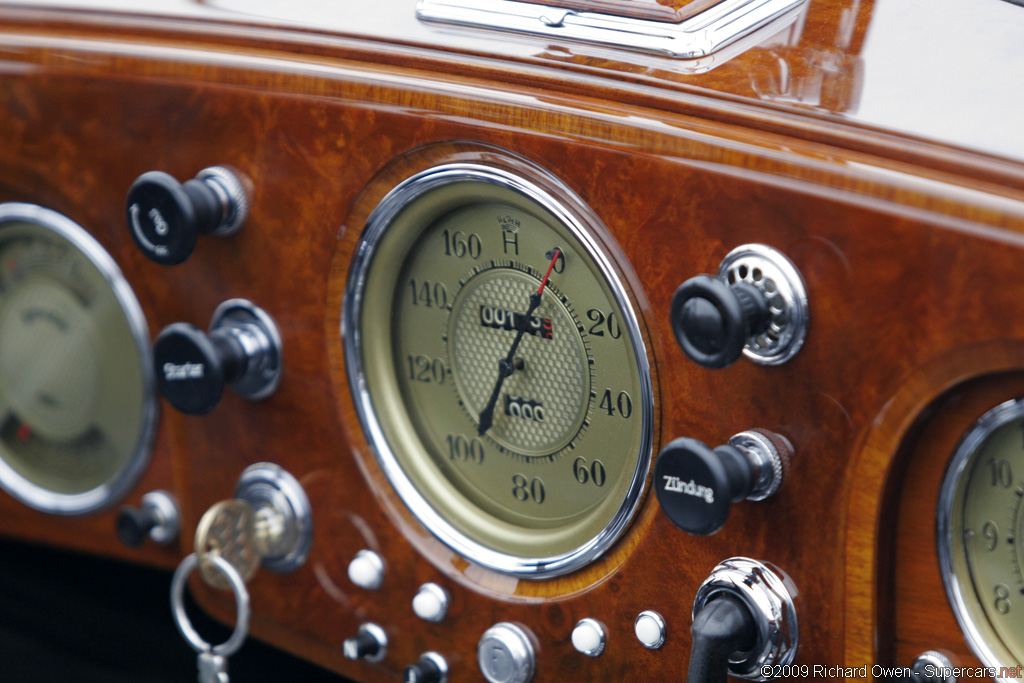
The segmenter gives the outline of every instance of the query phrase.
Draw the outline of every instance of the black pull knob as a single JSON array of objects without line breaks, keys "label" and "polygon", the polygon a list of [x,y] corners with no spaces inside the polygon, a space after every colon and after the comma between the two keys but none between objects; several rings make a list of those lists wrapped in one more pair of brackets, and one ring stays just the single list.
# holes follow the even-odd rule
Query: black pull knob
[{"label": "black pull knob", "polygon": [[163,265],[176,265],[187,259],[194,249],[199,235],[210,234],[227,235],[236,232],[245,221],[248,211],[248,199],[242,183],[234,173],[222,167],[211,167],[200,172],[196,177],[182,184],[168,174],[160,171],[147,172],[138,177],[132,185],[127,195],[126,212],[130,234],[138,247],[148,258]]},{"label": "black pull knob", "polygon": [[381,648],[380,642],[372,635],[368,632],[363,632],[347,639],[343,643],[343,650],[344,654],[347,658],[356,660],[368,658],[378,654]]},{"label": "black pull knob", "polygon": [[445,661],[439,654],[430,652],[423,655],[417,662],[406,667],[403,674],[403,683],[441,683],[445,680],[447,672],[447,666]]},{"label": "black pull knob", "polygon": [[698,275],[686,281],[676,291],[671,302],[671,322],[677,341],[689,358],[704,367],[721,368],[731,365],[739,358],[748,339],[766,331],[770,318],[769,305],[765,295],[756,287],[743,281],[730,285],[710,275]]},{"label": "black pull knob", "polygon": [[158,387],[162,395],[176,408],[185,414],[200,415],[208,413],[219,403],[226,383],[233,382],[247,367],[247,358],[245,352],[238,340],[224,333],[208,335],[192,325],[185,323],[174,323],[161,331],[154,343],[153,354],[158,373]]},{"label": "black pull knob", "polygon": [[223,302],[214,315],[208,334],[187,323],[174,323],[163,329],[154,342],[153,351],[158,390],[177,410],[190,415],[202,415],[211,411],[220,402],[226,384],[249,400],[259,400],[268,396],[276,389],[281,377],[281,340],[275,324],[267,313],[242,298]]},{"label": "black pull knob", "polygon": [[679,438],[669,443],[659,454],[655,465],[654,478],[657,496],[663,510],[676,526],[694,535],[711,535],[721,529],[728,517],[732,503],[746,499],[761,500],[777,492],[792,453],[792,447],[784,437],[764,430],[751,430],[732,437],[728,444],[712,449],[702,442],[691,438]]},{"label": "black pull knob", "polygon": [[152,529],[161,523],[161,517],[158,511],[151,507],[136,508],[129,506],[123,506],[118,511],[116,517],[116,532],[122,543],[130,547],[140,546],[149,534]]},{"label": "black pull knob", "polygon": [[388,642],[387,635],[377,624],[367,623],[360,626],[357,634],[343,641],[343,655],[347,658],[353,660],[364,660],[372,662],[382,661],[386,655]]},{"label": "black pull knob", "polygon": [[748,652],[757,645],[758,631],[754,617],[743,600],[735,596],[723,593],[708,602],[696,613],[691,627],[692,643],[686,683],[726,683],[729,660],[735,655]]},{"label": "black pull knob", "polygon": [[118,510],[115,521],[116,532],[121,542],[130,547],[140,546],[148,536],[158,543],[167,544],[177,539],[179,528],[179,514],[177,504],[173,496],[165,491],[157,490],[143,495],[140,507],[123,506]]}]

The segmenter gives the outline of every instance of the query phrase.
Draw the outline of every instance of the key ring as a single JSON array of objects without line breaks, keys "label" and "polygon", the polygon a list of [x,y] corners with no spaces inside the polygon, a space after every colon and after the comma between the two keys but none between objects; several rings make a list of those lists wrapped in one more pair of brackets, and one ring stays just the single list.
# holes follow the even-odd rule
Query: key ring
[{"label": "key ring", "polygon": [[194,628],[185,611],[183,600],[184,586],[189,575],[198,565],[198,557],[196,553],[192,553],[183,560],[174,573],[171,588],[171,604],[176,624],[180,633],[196,652],[228,657],[238,650],[247,636],[250,614],[250,600],[248,591],[240,574],[226,559],[215,553],[207,553],[207,557],[228,580],[235,595],[237,607],[235,629],[227,641],[214,647],[205,641]]}]

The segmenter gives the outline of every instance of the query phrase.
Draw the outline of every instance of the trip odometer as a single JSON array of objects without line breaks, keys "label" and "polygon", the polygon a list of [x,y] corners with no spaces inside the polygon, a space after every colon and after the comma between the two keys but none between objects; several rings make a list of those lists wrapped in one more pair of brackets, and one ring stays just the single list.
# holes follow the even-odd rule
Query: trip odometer
[{"label": "trip odometer", "polygon": [[406,180],[386,196],[370,217],[349,277],[343,322],[349,376],[363,425],[387,476],[408,507],[440,539],[477,564],[523,576],[553,576],[577,569],[602,554],[626,528],[640,502],[651,458],[653,400],[649,368],[638,320],[620,278],[593,235],[598,226],[584,209],[572,210],[537,185],[497,169],[461,164],[437,167]]}]

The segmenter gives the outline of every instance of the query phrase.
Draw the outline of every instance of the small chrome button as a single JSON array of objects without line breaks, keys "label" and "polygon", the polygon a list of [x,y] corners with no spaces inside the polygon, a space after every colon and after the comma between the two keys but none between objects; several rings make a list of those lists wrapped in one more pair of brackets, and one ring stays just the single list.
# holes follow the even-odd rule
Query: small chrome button
[{"label": "small chrome button", "polygon": [[382,586],[384,575],[384,565],[382,559],[375,552],[363,549],[359,551],[348,567],[348,577],[356,585],[367,590],[378,590]]},{"label": "small chrome button", "polygon": [[634,627],[636,636],[642,645],[650,649],[658,649],[664,644],[666,633],[666,624],[663,618],[658,612],[647,610],[638,615],[635,621]]},{"label": "small chrome button", "polygon": [[603,625],[599,622],[591,618],[584,618],[577,623],[573,630],[571,638],[572,643],[576,650],[590,657],[597,657],[603,652],[606,642],[606,634]]},{"label": "small chrome button", "polygon": [[484,633],[478,644],[478,663],[482,674],[489,683],[527,683],[532,680],[535,671],[536,655],[532,641],[523,627],[504,621],[493,626]]},{"label": "small chrome button", "polygon": [[437,623],[443,621],[447,614],[449,599],[447,591],[435,583],[426,583],[421,585],[412,602],[413,611],[420,618],[426,621]]}]

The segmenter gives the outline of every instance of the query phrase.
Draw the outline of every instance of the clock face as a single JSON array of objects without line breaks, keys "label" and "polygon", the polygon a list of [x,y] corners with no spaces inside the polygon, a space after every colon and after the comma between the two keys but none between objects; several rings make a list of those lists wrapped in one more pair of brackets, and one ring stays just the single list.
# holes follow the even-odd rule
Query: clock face
[{"label": "clock face", "polygon": [[411,510],[440,538],[472,561],[495,569],[528,576],[554,575],[577,568],[600,555],[626,527],[642,495],[651,456],[653,399],[648,364],[636,314],[608,256],[591,237],[591,227],[542,190],[523,179],[487,167],[442,166],[409,179],[389,194],[370,218],[350,279],[345,315],[350,331],[345,340],[361,417],[387,474]]},{"label": "clock face", "polygon": [[1021,547],[1024,523],[1024,400],[1015,400],[1002,404],[982,417],[963,438],[948,468],[940,496],[938,541],[944,581],[954,610],[972,648],[986,666],[1015,667],[1024,662],[1024,554]]}]

